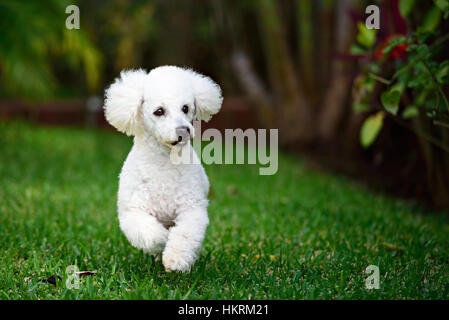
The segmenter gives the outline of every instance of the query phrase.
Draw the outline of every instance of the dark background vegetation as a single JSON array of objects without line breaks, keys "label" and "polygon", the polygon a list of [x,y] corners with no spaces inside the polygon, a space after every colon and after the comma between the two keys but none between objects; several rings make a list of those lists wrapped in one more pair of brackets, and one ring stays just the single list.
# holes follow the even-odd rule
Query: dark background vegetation
[{"label": "dark background vegetation", "polygon": [[[144,68],[148,70],[160,65],[171,64],[190,67],[213,78],[221,85],[225,97],[223,110],[210,125],[221,128],[252,127],[279,128],[281,147],[289,152],[300,152],[323,170],[331,169],[347,173],[369,184],[405,197],[424,200],[427,204],[440,208],[449,208],[449,143],[447,94],[448,90],[448,2],[444,0],[431,1],[395,0],[371,1],[291,0],[282,1],[266,0],[194,1],[150,0],[74,1],[80,8],[81,30],[65,29],[66,8],[72,1],[0,1],[0,118],[9,119],[20,117],[43,123],[100,126],[106,126],[101,109],[104,90],[123,69]],[[366,6],[374,3],[381,8],[381,28],[376,32],[363,27]]]}]

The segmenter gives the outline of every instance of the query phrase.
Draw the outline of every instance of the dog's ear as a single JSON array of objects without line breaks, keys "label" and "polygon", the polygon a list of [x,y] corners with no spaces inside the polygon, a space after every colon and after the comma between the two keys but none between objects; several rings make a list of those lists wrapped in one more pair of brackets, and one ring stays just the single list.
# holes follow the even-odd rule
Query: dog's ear
[{"label": "dog's ear", "polygon": [[191,76],[194,93],[195,104],[196,112],[196,117],[198,120],[209,121],[211,117],[219,111],[221,107],[223,100],[220,87],[210,78],[195,72],[191,70],[187,70]]},{"label": "dog's ear", "polygon": [[147,75],[145,70],[140,69],[138,70],[132,70],[122,71],[119,78],[105,91],[105,102],[104,106],[106,120],[113,126],[120,131],[125,133],[128,135],[135,135],[139,133],[141,129],[140,112],[141,106],[143,102],[143,90],[144,80]]}]

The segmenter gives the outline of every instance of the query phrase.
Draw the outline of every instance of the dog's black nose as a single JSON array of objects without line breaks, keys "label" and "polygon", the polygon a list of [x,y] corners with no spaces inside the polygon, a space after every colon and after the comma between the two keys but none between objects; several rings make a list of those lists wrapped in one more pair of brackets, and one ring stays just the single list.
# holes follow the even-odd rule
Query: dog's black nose
[{"label": "dog's black nose", "polygon": [[177,131],[178,136],[180,136],[184,137],[186,135],[190,135],[190,128],[187,126],[180,126],[176,128],[176,133]]},{"label": "dog's black nose", "polygon": [[185,142],[189,141],[190,137],[190,128],[187,126],[180,126],[176,128],[177,140],[177,141],[171,144],[175,145],[180,142]]}]

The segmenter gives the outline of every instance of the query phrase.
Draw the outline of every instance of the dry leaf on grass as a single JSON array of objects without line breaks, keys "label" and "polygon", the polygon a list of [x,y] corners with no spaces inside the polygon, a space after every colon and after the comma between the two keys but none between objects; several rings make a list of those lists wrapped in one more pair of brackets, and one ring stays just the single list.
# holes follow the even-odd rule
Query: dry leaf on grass
[{"label": "dry leaf on grass", "polygon": [[61,281],[62,279],[61,277],[57,275],[55,276],[56,275],[51,275],[49,278],[45,279],[40,279],[39,281],[41,282],[48,283],[54,286],[55,288],[56,286],[56,281],[59,280]]},{"label": "dry leaf on grass", "polygon": [[79,271],[74,273],[80,276],[88,276],[93,275],[97,273],[97,270],[94,270],[90,271]]},{"label": "dry leaf on grass", "polygon": [[390,243],[384,242],[382,242],[381,244],[380,242],[380,246],[384,247],[388,250],[393,251],[402,251],[405,249],[401,247]]}]

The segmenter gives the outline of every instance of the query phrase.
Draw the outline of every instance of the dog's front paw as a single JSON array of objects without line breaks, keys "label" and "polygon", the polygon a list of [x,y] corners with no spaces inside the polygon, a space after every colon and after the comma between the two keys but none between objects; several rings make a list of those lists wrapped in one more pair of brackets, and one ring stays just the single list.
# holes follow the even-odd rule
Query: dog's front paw
[{"label": "dog's front paw", "polygon": [[171,248],[164,251],[162,258],[162,262],[167,272],[175,271],[182,272],[189,272],[194,261],[193,257],[191,257],[185,252]]}]

